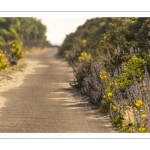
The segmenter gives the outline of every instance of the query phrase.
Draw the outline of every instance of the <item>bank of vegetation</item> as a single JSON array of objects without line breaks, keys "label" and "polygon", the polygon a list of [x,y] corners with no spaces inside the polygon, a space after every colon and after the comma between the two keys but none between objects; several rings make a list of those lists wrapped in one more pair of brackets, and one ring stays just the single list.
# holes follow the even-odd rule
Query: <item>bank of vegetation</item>
[{"label": "bank of vegetation", "polygon": [[139,132],[141,133],[150,132],[150,81],[149,77],[150,71],[150,18],[129,17],[131,18],[96,18],[88,20],[81,26],[77,28],[76,32],[67,35],[59,51],[60,54],[63,55],[72,67],[74,71],[75,80],[73,86],[77,87],[80,91],[84,99],[97,106],[100,112],[109,113],[110,118],[113,124],[114,125],[119,128],[121,132]]},{"label": "bank of vegetation", "polygon": [[2,70],[9,66],[16,65],[20,59],[24,58],[24,55],[25,51],[29,50],[34,47],[34,48],[38,48],[38,47],[42,48],[45,47],[50,46],[50,44],[47,40],[46,42],[46,26],[42,24],[43,23],[39,20],[35,18],[29,17],[0,17],[0,70]]}]

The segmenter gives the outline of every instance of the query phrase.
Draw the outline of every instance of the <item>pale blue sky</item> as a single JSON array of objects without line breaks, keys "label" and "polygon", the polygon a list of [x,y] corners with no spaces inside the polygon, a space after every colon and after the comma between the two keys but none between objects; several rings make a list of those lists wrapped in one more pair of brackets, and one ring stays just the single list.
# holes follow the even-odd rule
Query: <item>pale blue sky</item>
[{"label": "pale blue sky", "polygon": [[54,44],[61,45],[66,36],[67,35],[71,33],[71,32],[75,32],[76,28],[81,25],[83,25],[86,21],[88,19],[92,19],[89,17],[90,18],[86,17],[38,17],[38,19],[41,19],[42,23],[46,25],[47,27],[47,40],[49,40],[51,44]]}]

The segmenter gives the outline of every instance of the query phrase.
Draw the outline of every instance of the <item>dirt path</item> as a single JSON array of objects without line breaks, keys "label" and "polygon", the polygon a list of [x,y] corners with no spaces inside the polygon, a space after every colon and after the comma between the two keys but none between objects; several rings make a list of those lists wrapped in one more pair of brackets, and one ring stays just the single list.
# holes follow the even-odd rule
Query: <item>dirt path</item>
[{"label": "dirt path", "polygon": [[47,49],[42,51],[27,55],[27,67],[19,72],[18,72],[6,79],[1,80],[0,89],[0,132],[21,132],[29,133],[38,132],[54,133],[59,132],[64,133],[68,132],[73,133],[77,132],[80,133],[86,132],[90,133],[97,132],[97,133],[101,132],[105,133],[116,132],[112,127],[108,116],[105,116],[97,112],[96,111],[93,106],[86,102],[81,100],[79,93],[73,88],[69,85],[69,81],[73,81],[73,76],[71,67],[64,60],[58,59],[56,55],[58,51],[55,49]]}]

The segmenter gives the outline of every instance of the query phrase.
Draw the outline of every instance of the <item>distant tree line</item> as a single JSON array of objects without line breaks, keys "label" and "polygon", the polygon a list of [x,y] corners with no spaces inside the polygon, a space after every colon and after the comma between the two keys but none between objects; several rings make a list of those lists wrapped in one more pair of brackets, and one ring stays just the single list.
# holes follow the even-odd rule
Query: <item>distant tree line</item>
[{"label": "distant tree line", "polygon": [[8,45],[15,41],[16,42],[21,44],[25,47],[42,46],[46,45],[50,45],[51,44],[47,41],[46,40],[46,26],[41,23],[41,21],[35,18],[29,17],[1,17],[0,20],[0,46]]}]

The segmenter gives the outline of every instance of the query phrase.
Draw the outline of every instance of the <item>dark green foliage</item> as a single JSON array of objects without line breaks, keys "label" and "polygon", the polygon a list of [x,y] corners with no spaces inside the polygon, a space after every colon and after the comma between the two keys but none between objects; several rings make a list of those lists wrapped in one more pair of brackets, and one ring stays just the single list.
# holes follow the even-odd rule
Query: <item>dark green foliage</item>
[{"label": "dark green foliage", "polygon": [[13,17],[9,18],[11,17],[4,18],[6,17],[2,17],[1,19],[0,17],[0,46],[1,46],[13,43],[14,41],[21,44],[21,43],[26,47],[38,46],[42,46],[47,43],[48,44],[46,40],[46,26],[41,23],[41,21],[35,18],[29,17],[22,17],[17,18]]},{"label": "dark green foliage", "polygon": [[[138,18],[133,17],[129,18],[97,18],[89,20],[83,25],[78,27],[75,33],[72,33],[66,37],[60,49],[60,53],[63,54],[64,51],[69,50],[73,50],[75,45],[78,49],[78,51],[84,51],[92,53],[95,58],[97,54],[96,52],[97,50],[104,53],[104,54],[109,55],[110,58],[105,61],[105,65],[108,70],[112,70],[112,71],[123,62],[124,62],[128,61],[131,57],[132,54],[135,53],[141,57],[146,58],[148,54],[150,37],[149,29],[150,27],[150,19],[148,18]],[[86,39],[86,43],[81,42]]]},{"label": "dark green foliage", "polygon": [[9,59],[10,64],[17,64],[17,60],[23,58],[23,50],[32,48],[33,47],[39,47],[50,46],[50,44],[47,40],[46,42],[46,26],[41,23],[41,21],[35,18],[29,17],[21,17],[23,18],[17,17],[0,17],[0,49],[4,51],[6,55],[7,59]]},{"label": "dark green foliage", "polygon": [[[98,44],[103,33],[105,33],[108,25],[108,22],[112,19],[110,18],[94,18],[96,19],[87,20],[87,21],[83,26],[79,26],[76,31],[75,33],[71,33],[71,34],[66,36],[66,38],[63,43],[60,49],[60,50],[61,55],[65,50],[72,50],[74,45],[80,48],[80,50],[85,51],[85,50],[87,51],[91,49],[96,47],[96,44]],[[82,40],[86,40],[87,42],[86,44],[82,43]]]},{"label": "dark green foliage", "polygon": [[115,80],[119,89],[121,90],[125,90],[128,87],[134,83],[135,85],[135,81],[137,82],[138,80],[138,82],[142,81],[144,72],[144,67],[146,64],[145,60],[141,58],[139,58],[135,55],[133,55],[129,61],[123,64],[123,67],[121,71],[121,74],[116,77]]},{"label": "dark green foliage", "polygon": [[[89,20],[83,25],[77,28],[76,32],[69,35],[66,38],[60,49],[60,54],[66,51],[65,55],[70,63],[73,67],[75,66],[74,72],[76,80],[76,84],[79,88],[85,99],[94,104],[98,105],[100,111],[109,112],[112,122],[123,131],[132,132],[145,132],[150,131],[150,121],[149,116],[150,112],[149,95],[150,81],[149,77],[150,69],[150,18],[137,18],[133,17],[131,18],[97,18]],[[91,55],[91,59],[87,62],[79,57],[83,53],[87,53]]]}]

